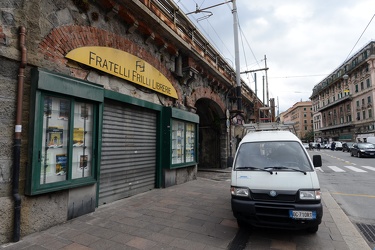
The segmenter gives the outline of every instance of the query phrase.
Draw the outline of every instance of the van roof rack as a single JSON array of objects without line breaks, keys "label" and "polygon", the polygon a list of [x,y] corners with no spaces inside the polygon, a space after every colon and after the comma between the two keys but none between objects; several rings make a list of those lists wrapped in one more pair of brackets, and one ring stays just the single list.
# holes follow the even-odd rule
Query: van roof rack
[{"label": "van roof rack", "polygon": [[248,132],[267,131],[273,131],[277,130],[284,131],[289,131],[295,134],[296,134],[295,131],[294,124],[296,123],[284,123],[274,122],[271,122],[267,123],[253,123],[243,124],[244,130],[246,131],[245,134],[250,133]]}]

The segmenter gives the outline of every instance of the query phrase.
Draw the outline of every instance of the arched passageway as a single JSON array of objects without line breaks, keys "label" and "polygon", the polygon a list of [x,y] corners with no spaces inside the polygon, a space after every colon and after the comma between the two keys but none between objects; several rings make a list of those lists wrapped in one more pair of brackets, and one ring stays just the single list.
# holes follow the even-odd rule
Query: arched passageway
[{"label": "arched passageway", "polygon": [[226,161],[226,141],[225,118],[224,112],[221,109],[217,103],[210,99],[206,98],[202,98],[196,101],[195,107],[197,108],[197,113],[200,117],[199,138],[199,168],[221,168],[225,167]]}]

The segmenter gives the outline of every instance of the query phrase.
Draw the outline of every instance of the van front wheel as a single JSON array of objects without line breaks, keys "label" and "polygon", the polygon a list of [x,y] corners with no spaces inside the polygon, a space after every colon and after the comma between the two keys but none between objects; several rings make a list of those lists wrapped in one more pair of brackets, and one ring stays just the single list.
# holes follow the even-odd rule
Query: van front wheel
[{"label": "van front wheel", "polygon": [[239,228],[243,228],[247,226],[247,223],[245,221],[238,219],[237,218],[237,223]]},{"label": "van front wheel", "polygon": [[317,225],[312,227],[311,227],[306,230],[310,233],[316,233],[318,231],[319,227],[319,225]]}]

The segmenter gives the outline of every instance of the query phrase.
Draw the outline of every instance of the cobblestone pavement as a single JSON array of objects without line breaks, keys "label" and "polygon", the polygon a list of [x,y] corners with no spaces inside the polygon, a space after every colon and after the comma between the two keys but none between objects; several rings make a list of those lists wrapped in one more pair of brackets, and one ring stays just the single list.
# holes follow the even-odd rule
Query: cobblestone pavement
[{"label": "cobblestone pavement", "polygon": [[[335,249],[343,250],[370,249],[331,196],[323,191],[324,214],[323,221],[317,234],[310,235],[286,232],[258,230],[250,232],[239,230],[230,206],[230,172],[226,169],[211,171],[199,171],[197,180],[163,189],[156,189],[98,207],[95,212],[76,218],[67,222],[33,234],[22,237],[19,242],[0,245],[0,249],[10,250],[17,249],[39,250],[50,249],[78,250],[83,249],[137,249],[142,250],[151,249],[220,250],[261,249],[284,249],[288,250]],[[242,237],[242,241],[235,241]]]}]

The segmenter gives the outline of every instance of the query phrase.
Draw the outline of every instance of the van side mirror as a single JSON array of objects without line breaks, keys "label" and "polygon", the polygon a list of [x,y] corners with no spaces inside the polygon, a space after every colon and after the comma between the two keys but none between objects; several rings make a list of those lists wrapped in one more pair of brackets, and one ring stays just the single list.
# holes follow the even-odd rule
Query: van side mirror
[{"label": "van side mirror", "polygon": [[316,169],[316,167],[320,167],[322,166],[322,162],[321,155],[313,155],[313,164]]}]

